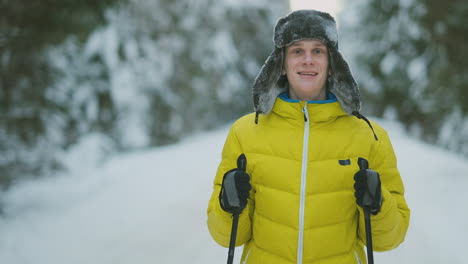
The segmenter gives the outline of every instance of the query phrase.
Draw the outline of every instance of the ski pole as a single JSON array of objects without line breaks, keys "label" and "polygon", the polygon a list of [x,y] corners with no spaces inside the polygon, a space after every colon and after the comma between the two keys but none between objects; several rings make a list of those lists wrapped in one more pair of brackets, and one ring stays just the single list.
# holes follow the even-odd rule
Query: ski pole
[{"label": "ski pole", "polygon": [[367,250],[368,264],[374,264],[373,254],[372,235],[371,227],[370,210],[367,206],[366,208],[364,208],[365,223],[366,235],[366,246]]},{"label": "ski pole", "polygon": [[[371,195],[375,193],[369,194],[368,192],[371,190],[375,192],[376,189],[379,184],[379,178],[378,174],[374,173],[370,174],[366,172],[366,183],[367,191],[363,199],[363,206],[365,222],[366,238],[366,244],[367,252],[368,264],[374,264],[373,251],[372,239],[371,220],[371,207],[373,200]],[[368,161],[363,158],[359,158],[358,163],[361,170],[366,170],[369,168]]]},{"label": "ski pole", "polygon": [[[236,208],[233,213],[233,220],[232,224],[230,242],[228,254],[228,258],[227,263],[232,264],[233,262],[235,247],[238,225],[239,217],[242,210],[236,188],[234,174],[228,174],[228,177],[224,180],[224,184],[226,193],[226,196],[229,200],[230,205]],[[238,159],[237,162],[238,169],[245,171],[246,169],[246,165],[247,161],[245,155],[241,154]]]},{"label": "ski pole", "polygon": [[227,263],[229,264],[232,264],[233,262],[235,247],[236,238],[237,234],[237,231],[239,216],[240,213],[237,211],[233,213],[233,220],[231,232],[230,242],[228,254],[228,259]]}]

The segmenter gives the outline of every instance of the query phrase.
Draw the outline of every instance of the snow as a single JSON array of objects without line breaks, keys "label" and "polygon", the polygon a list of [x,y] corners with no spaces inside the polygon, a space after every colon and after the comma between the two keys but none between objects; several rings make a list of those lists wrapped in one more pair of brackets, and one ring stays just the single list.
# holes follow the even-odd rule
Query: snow
[{"label": "snow", "polygon": [[[224,263],[227,257],[227,249],[220,247],[211,239],[206,226],[206,206],[211,193],[213,178],[220,160],[220,153],[229,127],[224,127],[219,130],[192,136],[178,144],[111,157],[106,161],[92,162],[93,152],[100,151],[91,143],[99,140],[95,138],[69,155],[73,170],[66,174],[20,183],[1,195],[5,213],[0,219],[0,263],[17,264],[29,263],[42,264],[60,264],[97,263],[101,264],[138,263]],[[411,223],[406,240],[399,248],[389,252],[375,253],[375,263],[465,263],[465,236],[468,232],[466,203],[468,195],[465,190],[468,183],[468,163],[463,159],[449,152],[417,141],[407,136],[399,124],[389,121],[377,120],[388,130],[398,157],[400,170],[405,183],[407,202],[412,210]],[[240,258],[241,248],[236,248],[236,259]]]},{"label": "snow", "polygon": [[390,74],[398,65],[399,61],[399,59],[398,55],[391,51],[387,53],[382,61],[381,60],[380,67],[381,71],[386,74]]},{"label": "snow", "polygon": [[411,80],[415,82],[419,81],[420,82],[427,82],[428,78],[427,77],[427,70],[428,68],[426,60],[427,58],[423,56],[421,56],[411,60],[411,61],[408,66],[408,75]]}]

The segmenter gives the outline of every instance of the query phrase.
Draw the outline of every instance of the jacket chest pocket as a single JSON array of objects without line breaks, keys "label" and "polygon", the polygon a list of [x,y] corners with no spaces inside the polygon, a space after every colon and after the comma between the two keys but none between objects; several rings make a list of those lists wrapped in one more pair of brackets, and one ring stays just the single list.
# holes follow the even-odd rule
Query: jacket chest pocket
[{"label": "jacket chest pocket", "polygon": [[308,170],[309,180],[307,185],[309,192],[314,193],[339,192],[344,191],[349,191],[354,192],[354,175],[359,169],[357,162],[357,158],[344,158],[342,159],[337,159],[313,162],[311,162]]}]

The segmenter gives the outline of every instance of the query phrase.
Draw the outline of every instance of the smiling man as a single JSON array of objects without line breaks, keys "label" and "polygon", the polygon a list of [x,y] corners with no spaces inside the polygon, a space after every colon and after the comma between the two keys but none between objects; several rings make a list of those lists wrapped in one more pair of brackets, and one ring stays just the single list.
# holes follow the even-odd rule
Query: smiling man
[{"label": "smiling man", "polygon": [[367,242],[366,228],[371,213],[373,245],[376,251],[383,251],[395,248],[404,240],[409,223],[410,212],[404,197],[404,187],[397,166],[396,158],[389,138],[385,130],[374,122],[370,121],[359,112],[361,104],[358,87],[345,60],[338,49],[338,37],[335,21],[329,14],[313,10],[298,10],[280,19],[275,27],[274,40],[275,47],[260,71],[253,86],[253,100],[255,112],[238,119],[232,126],[225,143],[220,164],[214,182],[214,188],[208,207],[208,228],[214,240],[223,246],[229,246],[231,234],[237,234],[236,245],[244,245],[241,263],[252,264],[342,264],[359,264],[366,263],[364,248]]}]

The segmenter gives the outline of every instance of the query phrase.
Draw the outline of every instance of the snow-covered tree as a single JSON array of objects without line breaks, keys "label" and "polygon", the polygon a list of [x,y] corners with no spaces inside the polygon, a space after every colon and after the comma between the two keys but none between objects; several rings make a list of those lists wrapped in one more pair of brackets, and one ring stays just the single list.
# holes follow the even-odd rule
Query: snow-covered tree
[{"label": "snow-covered tree", "polygon": [[342,39],[341,44],[345,51],[345,55],[351,59],[352,67],[363,91],[365,111],[380,116],[385,116],[400,119],[413,134],[433,143],[441,144],[453,150],[468,154],[468,80],[467,74],[468,66],[464,59],[468,56],[465,40],[468,35],[468,4],[462,0],[441,1],[433,0],[386,0],[382,1],[358,0],[348,2],[342,13],[339,23]]},{"label": "snow-covered tree", "polygon": [[[120,7],[108,12],[108,24],[97,29],[88,40],[82,51],[61,53],[70,55],[71,62],[63,63],[59,68],[69,75],[63,81],[77,80],[77,74],[68,72],[70,63],[82,61],[85,69],[102,73],[98,74],[89,72],[83,76],[94,76],[85,80],[69,83],[68,91],[78,88],[91,95],[99,89],[93,81],[102,80],[109,86],[103,89],[112,101],[115,111],[108,116],[113,122],[112,132],[115,143],[121,148],[128,149],[167,144],[175,141],[198,130],[207,129],[229,121],[251,109],[249,94],[250,86],[259,68],[272,46],[272,29],[278,17],[288,12],[288,2],[283,0],[279,1],[218,1],[210,0],[182,1],[162,0],[158,1],[144,0],[133,0]],[[86,105],[94,110],[94,119],[98,119],[99,107],[91,107],[90,104],[97,105],[95,101],[84,101],[80,102],[73,98],[74,103]],[[82,75],[84,71],[78,69],[78,74]]]},{"label": "snow-covered tree", "polygon": [[[5,101],[12,107],[1,113],[6,121],[0,125],[0,173],[6,180],[25,173],[40,174],[39,168],[59,167],[61,158],[66,156],[64,152],[91,142],[99,149],[110,150],[126,150],[168,144],[196,131],[212,128],[227,122],[251,110],[250,86],[263,61],[271,50],[273,26],[277,19],[288,12],[288,1],[210,0],[128,0],[114,1],[110,0],[96,8],[94,3],[64,1],[61,9],[54,5],[40,5],[41,15],[36,14],[32,17],[61,18],[38,28],[31,26],[28,32],[36,33],[22,38],[41,59],[42,66],[38,64],[30,64],[39,81],[30,81],[31,76],[9,77],[2,68],[2,107],[6,110]],[[44,32],[61,32],[60,37],[35,49],[35,41]],[[67,29],[69,21],[82,22],[87,31]],[[2,64],[9,60],[14,54],[11,49],[1,54]],[[103,16],[105,23],[101,24],[92,19],[96,11]],[[16,82],[15,87],[4,85],[7,77]],[[29,10],[32,14],[38,10],[24,7],[14,10]],[[16,89],[24,92],[9,96]],[[18,74],[17,68],[10,68],[11,72]],[[7,7],[14,8],[13,0]],[[14,35],[16,31],[12,29],[8,32]]]},{"label": "snow-covered tree", "polygon": [[8,184],[14,175],[23,174],[36,174],[41,170],[55,165],[50,145],[46,139],[49,120],[63,111],[66,105],[58,105],[54,102],[49,100],[49,95],[55,92],[51,85],[54,81],[54,75],[45,52],[50,46],[57,45],[69,36],[73,35],[80,39],[85,39],[91,30],[104,21],[104,9],[118,1],[112,0],[95,1],[91,0],[78,1],[70,0],[52,0],[45,2],[41,1],[15,0],[13,1],[0,1],[0,186]]}]

